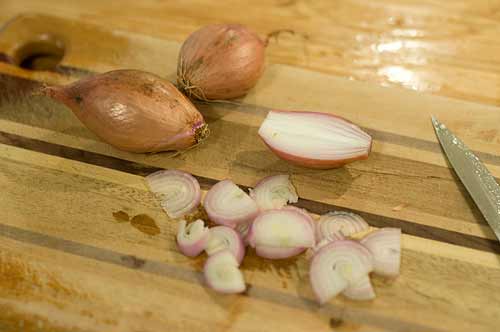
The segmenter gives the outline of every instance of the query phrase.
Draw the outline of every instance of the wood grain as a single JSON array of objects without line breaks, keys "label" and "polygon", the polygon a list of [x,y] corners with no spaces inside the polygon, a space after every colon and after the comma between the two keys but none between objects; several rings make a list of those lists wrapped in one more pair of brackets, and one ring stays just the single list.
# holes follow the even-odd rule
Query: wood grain
[{"label": "wood grain", "polygon": [[191,0],[179,2],[146,0],[140,1],[124,0],[119,7],[115,3],[92,0],[77,3],[52,0],[42,2],[34,0],[3,0],[0,6],[0,21],[5,22],[15,15],[29,11],[76,19],[108,27],[180,42],[190,33],[204,24],[226,22],[240,22],[250,26],[263,36],[278,29],[292,29],[296,35],[283,35],[269,46],[267,54],[270,63],[287,64],[357,80],[367,81],[386,86],[400,86],[413,90],[496,105],[500,105],[500,65],[497,55],[500,50],[500,43],[497,37],[500,30],[498,9],[500,2],[488,0],[463,1],[457,0],[441,1],[391,0],[369,1],[364,0],[316,1],[288,0],[229,1]]},{"label": "wood grain", "polygon": [[[43,280],[48,266],[57,283],[68,289],[69,297],[91,301],[111,301],[106,294],[120,293],[124,296],[131,296],[125,290],[134,284],[134,274],[146,274],[148,282],[134,291],[142,305],[131,310],[131,315],[147,310],[158,312],[157,308],[173,301],[179,305],[179,314],[187,314],[171,292],[175,290],[184,297],[203,302],[219,301],[217,296],[208,294],[212,299],[203,300],[206,289],[200,286],[199,265],[204,259],[191,260],[179,254],[173,242],[176,227],[174,222],[168,220],[145,187],[142,177],[12,147],[0,145],[3,156],[0,161],[2,171],[1,186],[11,188],[2,198],[3,212],[6,218],[1,227],[4,263],[3,268],[15,269],[10,265],[23,264],[22,280],[12,273],[3,273],[9,282],[0,284],[9,292],[13,276],[19,284],[13,289],[28,287],[33,284],[29,274],[36,274]],[[366,322],[380,328],[403,330],[440,330],[445,318],[448,328],[470,326],[487,329],[494,321],[496,308],[491,307],[490,320],[477,324],[474,308],[488,308],[481,304],[500,300],[493,289],[498,289],[500,261],[496,258],[488,264],[487,253],[471,251],[477,262],[447,257],[449,250],[437,250],[432,254],[422,251],[419,247],[431,245],[420,238],[417,242],[404,240],[403,269],[401,277],[393,282],[375,278],[375,284],[379,298],[372,304],[353,305],[340,297],[319,312],[311,300],[311,291],[307,282],[307,263],[304,257],[294,261],[277,264],[259,259],[250,253],[243,266],[247,282],[251,285],[248,295],[250,301],[263,302],[300,311],[307,315],[318,314],[316,328],[326,330],[328,320],[323,315],[336,317],[341,311],[346,320],[356,323]],[[126,223],[117,223],[112,216],[112,212],[124,210],[131,214],[146,213],[154,218],[162,231],[157,237],[145,234]],[[203,316],[192,320],[192,325],[216,315],[216,304],[205,307]],[[75,309],[64,302],[58,313],[64,320]],[[130,300],[119,297],[104,305],[120,309],[112,303],[128,304]],[[307,325],[282,322],[282,327],[304,329]],[[447,317],[457,309],[465,316],[459,321]],[[481,276],[464,283],[462,276],[477,272]],[[97,308],[93,303],[78,301],[93,314]],[[246,303],[242,312],[245,316],[253,314],[252,305]],[[154,330],[154,319],[137,319],[135,323],[142,321]],[[43,289],[51,285],[42,285],[41,296],[55,297]],[[70,173],[58,164],[76,165]],[[449,304],[457,301],[466,305],[461,309]],[[420,315],[435,318],[422,324]],[[249,322],[238,319],[238,323],[248,327]],[[105,280],[113,275],[113,287]],[[300,320],[305,324],[312,323],[311,318]],[[58,202],[58,211],[53,210],[54,200]],[[272,325],[265,325],[258,329],[272,329]],[[28,250],[24,247],[37,246],[38,250]],[[219,300],[233,302],[238,298],[230,300],[223,297]],[[104,174],[114,182],[101,179]],[[440,289],[451,287],[444,295]],[[419,316],[414,316],[414,308],[418,308]],[[444,280],[439,277],[442,273],[448,274]],[[40,306],[47,306],[42,297]],[[168,319],[171,325],[178,319]],[[14,291],[14,298],[22,295]],[[123,268],[136,271],[127,273]],[[478,263],[484,258],[485,265]],[[33,264],[33,260],[44,263]],[[479,281],[483,287],[476,287]],[[94,277],[85,276],[90,272]],[[399,307],[397,314],[392,311]],[[24,257],[28,253],[34,257]]]},{"label": "wood grain", "polygon": [[[62,38],[68,48],[61,66],[52,71],[27,71],[7,62],[0,63],[0,209],[3,217],[0,226],[0,328],[34,331],[80,330],[85,331],[116,330],[124,331],[187,330],[274,331],[278,329],[333,331],[492,331],[500,324],[497,307],[500,302],[500,248],[487,224],[442,156],[427,115],[434,113],[480,155],[495,176],[500,177],[499,108],[411,92],[395,88],[389,89],[283,65],[269,65],[262,80],[249,95],[231,104],[197,104],[213,131],[207,143],[184,153],[134,154],[119,151],[98,140],[65,107],[33,94],[42,82],[61,84],[98,72],[124,66],[152,71],[172,79],[179,43],[46,16],[29,15],[14,20],[0,32],[0,52],[15,59],[17,43],[45,30]],[[377,300],[359,304],[339,297],[321,309],[313,303],[305,257],[283,262],[271,262],[257,258],[251,251],[241,266],[250,290],[242,296],[219,296],[204,287],[199,276],[205,258],[189,259],[179,254],[174,241],[177,222],[168,219],[146,187],[142,176],[161,168],[179,168],[197,175],[205,191],[218,180],[229,177],[243,187],[253,186],[263,175],[289,173],[302,199],[299,205],[319,214],[332,209],[347,209],[361,213],[373,227],[395,226],[404,228],[402,276],[393,281],[374,277]],[[291,166],[273,156],[257,138],[256,130],[270,108],[301,109],[337,113],[362,125],[375,139],[371,158],[336,170],[318,171]]]}]

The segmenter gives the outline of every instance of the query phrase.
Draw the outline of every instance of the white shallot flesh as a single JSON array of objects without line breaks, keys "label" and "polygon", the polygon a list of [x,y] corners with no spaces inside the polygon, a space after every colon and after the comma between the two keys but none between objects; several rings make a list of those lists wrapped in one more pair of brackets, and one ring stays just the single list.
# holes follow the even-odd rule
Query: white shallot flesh
[{"label": "white shallot flesh", "polygon": [[368,249],[355,241],[347,240],[338,240],[327,245],[314,255],[310,267],[310,279],[313,290],[317,300],[321,305],[353,285],[359,280],[370,273],[373,269],[373,265],[372,256]]},{"label": "white shallot flesh", "polygon": [[245,246],[238,232],[230,227],[224,226],[218,226],[210,228],[209,233],[209,238],[207,244],[205,248],[206,253],[210,256],[220,251],[228,249],[235,257],[238,263],[240,265],[244,257],[245,251]]},{"label": "white shallot flesh", "polygon": [[214,222],[218,224],[228,226],[233,228],[238,224],[252,221],[258,214],[259,210],[254,200],[233,182],[230,180],[223,180],[214,185],[206,194],[203,204],[209,218]]},{"label": "white shallot flesh", "polygon": [[298,196],[296,191],[289,179],[289,175],[276,175],[272,176],[269,176],[261,180],[254,188],[249,190],[250,196],[254,199],[261,211],[272,209],[279,209],[283,207],[288,203],[294,203],[298,202]]},{"label": "white shallot flesh", "polygon": [[371,150],[372,138],[356,125],[340,117],[327,113],[272,110],[268,114],[266,118],[260,127],[258,133],[266,145],[280,158],[296,165],[313,168],[325,169],[339,167],[350,162],[367,158]]},{"label": "white shallot flesh", "polygon": [[373,300],[376,296],[373,287],[371,283],[369,275],[365,275],[360,279],[350,286],[344,290],[342,294],[346,297],[352,300],[362,301],[367,300]]},{"label": "white shallot flesh", "polygon": [[306,209],[295,207],[297,206],[288,205],[284,207],[283,208],[283,209],[295,211],[303,215],[308,221],[314,232],[316,228],[316,223],[313,219],[312,217]]},{"label": "white shallot flesh", "polygon": [[314,245],[314,233],[307,218],[302,214],[296,211],[284,209],[278,210],[269,210],[261,213],[253,222],[249,235],[249,243],[253,248],[262,246],[280,248],[292,248],[303,247],[307,248]]},{"label": "white shallot flesh", "polygon": [[240,293],[245,291],[246,287],[243,275],[238,267],[239,265],[233,254],[228,250],[222,250],[209,257],[208,258],[204,266],[204,277],[208,286],[218,292],[230,294],[233,293]]},{"label": "white shallot flesh", "polygon": [[179,250],[185,255],[189,257],[194,257],[199,255],[205,248],[208,242],[209,238],[209,228],[205,226],[203,220],[198,219],[186,226],[186,220],[180,220],[179,227],[176,239]]},{"label": "white shallot flesh", "polygon": [[360,242],[372,252],[374,260],[374,273],[388,277],[395,277],[399,275],[401,260],[401,229],[395,228],[381,228],[365,236]]},{"label": "white shallot flesh", "polygon": [[297,255],[301,254],[306,248],[302,247],[290,248],[285,248],[265,246],[258,246],[255,248],[257,256],[264,258],[271,259],[283,259],[290,258]]},{"label": "white shallot flesh", "polygon": [[146,181],[150,189],[155,196],[159,198],[162,207],[170,218],[179,218],[194,211],[199,206],[201,199],[201,192],[199,183],[192,175],[182,171],[176,170],[160,170],[145,177]]},{"label": "white shallot flesh", "polygon": [[248,222],[242,223],[240,223],[236,225],[235,229],[240,235],[240,236],[242,239],[245,246],[248,245],[248,236],[253,220]]},{"label": "white shallot flesh", "polygon": [[348,237],[357,233],[359,233],[369,229],[368,223],[360,216],[351,212],[339,211],[327,213],[321,216],[316,225],[316,240],[320,241],[325,238]]}]

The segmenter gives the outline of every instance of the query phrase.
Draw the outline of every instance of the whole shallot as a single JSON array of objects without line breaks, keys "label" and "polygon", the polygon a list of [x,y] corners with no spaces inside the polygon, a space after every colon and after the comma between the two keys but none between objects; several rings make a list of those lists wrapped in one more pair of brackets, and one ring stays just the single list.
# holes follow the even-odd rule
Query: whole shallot
[{"label": "whole shallot", "polygon": [[183,44],[179,55],[177,71],[177,80],[179,88],[185,92],[188,96],[203,100],[228,99],[244,96],[256,83],[263,73],[266,43],[256,34],[244,26],[237,24],[219,24],[206,26],[191,34]]},{"label": "whole shallot", "polygon": [[84,125],[104,141],[119,149],[132,152],[155,152],[171,150],[183,150],[201,142],[208,136],[209,132],[203,117],[194,106],[173,84],[151,73],[135,70],[116,70],[82,79],[69,85],[61,86],[50,86],[42,88],[41,93],[67,105]]}]

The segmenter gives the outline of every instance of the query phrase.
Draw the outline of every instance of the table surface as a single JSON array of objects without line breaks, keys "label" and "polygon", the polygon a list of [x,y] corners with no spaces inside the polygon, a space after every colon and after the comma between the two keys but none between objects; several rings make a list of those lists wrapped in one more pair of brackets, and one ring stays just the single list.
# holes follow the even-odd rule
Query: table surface
[{"label": "table surface", "polygon": [[268,60],[273,63],[284,63],[353,79],[372,82],[386,86],[399,85],[413,90],[494,105],[500,105],[500,38],[500,1],[484,0],[465,1],[453,0],[389,0],[367,1],[360,0],[316,1],[284,0],[228,1],[194,0],[184,1],[144,1],[122,0],[119,6],[112,2],[96,0],[81,1],[33,0],[2,0],[0,6],[0,23],[4,23],[14,15],[28,11],[78,19],[107,27],[137,32],[170,40],[182,41],[193,30],[205,24],[223,22],[239,22],[248,25],[262,35],[280,29],[292,29],[296,35],[281,35],[278,45],[274,42],[268,50]]},{"label": "table surface", "polygon": [[[109,68],[129,66],[161,73],[175,73],[174,59],[181,41],[195,28],[211,22],[236,21],[249,25],[262,35],[281,29],[292,29],[295,35],[282,34],[267,50],[269,65],[259,83],[239,105],[215,105],[202,108],[213,131],[210,142],[176,159],[163,155],[137,155],[120,152],[99,141],[63,108],[9,97],[0,110],[0,186],[7,193],[0,196],[0,234],[0,318],[8,317],[13,326],[21,323],[29,331],[52,331],[48,321],[59,326],[78,326],[83,330],[129,329],[145,331],[195,329],[199,331],[222,329],[243,331],[288,329],[299,330],[389,331],[394,330],[491,330],[499,321],[496,308],[500,302],[499,244],[445,161],[429,122],[428,113],[434,113],[476,149],[496,178],[500,176],[500,138],[497,127],[500,120],[499,108],[431,96],[440,95],[486,104],[496,104],[497,85],[493,59],[474,59],[495,56],[495,11],[490,2],[475,1],[468,6],[455,2],[422,2],[298,1],[210,2],[122,1],[119,6],[93,1],[74,3],[3,0],[0,5],[0,24],[21,13],[38,12],[91,23],[112,30],[102,31],[77,23],[64,26],[65,33],[85,43],[71,41],[66,60],[75,76]],[[261,177],[274,172],[290,172],[306,207],[317,214],[336,206],[363,212],[374,227],[392,226],[403,227],[403,273],[395,282],[373,278],[378,296],[375,303],[353,303],[341,298],[320,309],[310,304],[311,292],[307,283],[307,261],[302,257],[292,263],[266,262],[249,253],[242,268],[251,287],[247,296],[221,297],[202,287],[198,281],[203,259],[188,260],[177,252],[174,241],[175,225],[168,220],[144,186],[143,176],[157,168],[181,168],[207,180],[204,191],[215,181],[229,176],[241,185],[251,186]],[[374,135],[374,148],[370,159],[332,171],[317,172],[290,166],[275,159],[254,136],[268,108],[293,108],[299,105],[305,109],[339,113],[364,127]],[[35,73],[0,63],[1,83],[21,96],[40,82],[62,83],[69,79],[65,73]],[[363,84],[296,68],[270,64],[285,64],[377,84]],[[156,227],[143,227],[137,216],[149,215]],[[116,221],[117,210],[133,216],[130,223]],[[399,85],[422,94],[396,89],[382,89],[375,85]]]}]

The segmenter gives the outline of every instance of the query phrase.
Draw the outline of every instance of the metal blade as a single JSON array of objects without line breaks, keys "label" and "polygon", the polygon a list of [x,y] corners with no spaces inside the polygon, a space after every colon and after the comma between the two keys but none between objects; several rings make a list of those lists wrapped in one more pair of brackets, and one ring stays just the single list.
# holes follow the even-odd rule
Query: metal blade
[{"label": "metal blade", "polygon": [[445,153],[449,161],[481,212],[499,240],[500,240],[500,187],[484,164],[479,159],[465,144],[432,115],[432,121],[436,134]]}]

